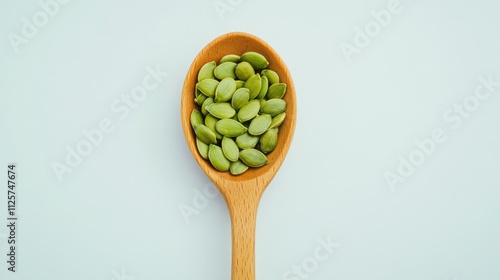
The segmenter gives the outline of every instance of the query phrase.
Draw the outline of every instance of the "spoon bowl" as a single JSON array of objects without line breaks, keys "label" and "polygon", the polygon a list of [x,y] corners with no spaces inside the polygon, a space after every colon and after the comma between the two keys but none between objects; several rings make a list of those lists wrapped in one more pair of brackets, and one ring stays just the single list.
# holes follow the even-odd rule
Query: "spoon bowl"
[{"label": "spoon bowl", "polygon": [[[255,226],[258,203],[262,194],[273,178],[282,164],[290,146],[295,128],[296,110],[295,90],[291,76],[286,66],[277,53],[267,43],[255,36],[246,33],[234,32],[225,34],[217,38],[204,47],[195,58],[189,69],[184,82],[181,100],[181,120],[184,134],[189,148],[198,164],[210,179],[217,187],[223,196],[227,204],[231,219],[232,231],[232,280],[255,280],[254,254]],[[207,62],[214,61],[218,63],[223,56],[229,54],[241,55],[249,50],[260,53],[266,57],[269,62],[269,69],[273,70],[280,76],[280,82],[287,84],[287,91],[283,98],[287,104],[285,120],[280,127],[277,146],[271,153],[267,154],[268,164],[258,168],[249,168],[245,173],[236,176],[226,172],[221,172],[212,167],[209,161],[202,158],[197,149],[195,135],[190,123],[190,114],[197,106],[193,100],[198,71]]]}]

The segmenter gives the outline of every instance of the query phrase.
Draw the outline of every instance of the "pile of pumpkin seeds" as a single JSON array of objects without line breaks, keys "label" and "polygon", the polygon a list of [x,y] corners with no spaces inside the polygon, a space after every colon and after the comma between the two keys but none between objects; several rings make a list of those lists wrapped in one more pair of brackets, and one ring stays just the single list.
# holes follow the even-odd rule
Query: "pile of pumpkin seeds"
[{"label": "pile of pumpkin seeds", "polygon": [[270,63],[264,56],[256,52],[246,52],[240,56],[235,54],[230,54],[223,57],[218,64],[214,61],[204,64],[198,72],[194,101],[199,107],[191,112],[190,121],[196,136],[197,150],[204,159],[208,159],[214,168],[220,171],[229,171],[234,175],[242,174],[250,167],[260,167],[268,163],[267,154],[273,151],[277,144],[279,128],[285,118],[286,102],[282,99],[286,92],[287,87],[286,83],[280,83],[278,74],[274,70],[267,69]]}]

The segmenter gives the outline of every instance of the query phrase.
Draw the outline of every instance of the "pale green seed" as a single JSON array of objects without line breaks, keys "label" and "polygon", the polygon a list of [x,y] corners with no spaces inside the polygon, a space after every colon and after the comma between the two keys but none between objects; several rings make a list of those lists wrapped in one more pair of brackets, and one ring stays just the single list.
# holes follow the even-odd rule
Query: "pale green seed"
[{"label": "pale green seed", "polygon": [[285,121],[286,113],[284,112],[277,115],[273,118],[270,126],[269,129],[277,128],[283,123],[284,119]]},{"label": "pale green seed", "polygon": [[230,173],[233,175],[238,175],[242,174],[247,171],[249,167],[240,160],[233,162],[230,164]]},{"label": "pale green seed", "polygon": [[268,68],[266,67],[270,64],[269,63],[265,57],[261,54],[256,52],[246,52],[241,56],[240,60],[248,62],[252,65],[254,69],[259,69],[257,70]]},{"label": "pale green seed", "polygon": [[223,137],[221,142],[222,150],[224,154],[227,159],[233,162],[237,161],[239,157],[239,149],[237,145],[234,140],[228,137]]},{"label": "pale green seed", "polygon": [[231,62],[238,63],[240,60],[240,56],[235,54],[229,54],[222,57],[222,59],[220,61],[221,64],[225,62]]},{"label": "pale green seed", "polygon": [[237,64],[233,62],[224,62],[216,67],[214,70],[214,75],[220,80],[221,80],[228,77],[235,79],[236,77],[235,73],[235,69]]},{"label": "pale green seed", "polygon": [[237,89],[241,88],[245,85],[244,84],[245,81],[240,80],[236,80],[236,85]]},{"label": "pale green seed", "polygon": [[239,148],[242,149],[254,148],[259,141],[259,138],[260,137],[251,135],[248,132],[236,137],[236,143]]},{"label": "pale green seed", "polygon": [[260,101],[258,100],[251,100],[251,101],[244,105],[238,112],[238,118],[240,122],[244,122],[250,120],[255,117],[258,113],[260,109]]},{"label": "pale green seed", "polygon": [[240,88],[235,91],[232,97],[231,104],[234,109],[238,111],[239,109],[245,105],[249,101],[250,93],[248,89],[246,88]]},{"label": "pale green seed", "polygon": [[220,103],[214,103],[207,106],[206,109],[209,113],[215,117],[220,119],[231,118],[236,114],[236,111],[232,108],[230,104],[226,102],[222,102]]},{"label": "pale green seed", "polygon": [[283,98],[284,94],[285,95],[287,87],[286,84],[282,83],[276,83],[274,84],[273,84],[269,87],[268,92],[266,96],[268,99],[279,98]]},{"label": "pale green seed", "polygon": [[231,99],[233,95],[236,90],[236,83],[234,79],[229,77],[222,79],[219,83],[216,89],[215,96],[215,102],[219,102],[228,101]]},{"label": "pale green seed", "polygon": [[230,164],[230,162],[224,155],[221,148],[218,146],[213,144],[209,146],[208,157],[213,167],[220,171],[225,171],[229,170]]},{"label": "pale green seed", "polygon": [[239,158],[247,165],[251,167],[259,167],[264,165],[268,163],[268,160],[266,156],[260,151],[256,149],[250,148],[249,149],[245,149],[239,152]]},{"label": "pale green seed", "polygon": [[259,100],[263,99],[266,95],[268,91],[268,86],[269,86],[267,77],[263,76],[261,76],[261,88],[258,95],[257,95],[256,99],[260,99]]},{"label": "pale green seed", "polygon": [[232,119],[222,119],[217,122],[215,127],[217,132],[218,132],[223,135],[229,137],[236,137],[240,135],[241,135],[247,131],[247,129],[244,125],[237,121]]},{"label": "pale green seed", "polygon": [[251,64],[245,61],[238,63],[235,69],[235,74],[238,79],[245,81],[249,78],[255,74],[255,71]]},{"label": "pale green seed", "polygon": [[261,80],[260,74],[257,73],[246,80],[244,84],[244,87],[249,89],[250,91],[250,99],[254,99],[259,93],[262,85]]},{"label": "pale green seed", "polygon": [[208,145],[217,143],[216,137],[215,135],[209,128],[202,124],[197,124],[194,129],[196,135],[199,140]]},{"label": "pale green seed", "polygon": [[201,124],[203,124],[203,116],[201,112],[195,109],[193,109],[190,116],[190,120],[192,128],[194,129],[196,125]]},{"label": "pale green seed", "polygon": [[262,152],[266,154],[272,152],[275,148],[277,144],[278,138],[278,128],[273,128],[275,129],[270,129],[265,132],[260,138],[260,148]]},{"label": "pale green seed", "polygon": [[206,79],[214,79],[215,77],[213,72],[216,67],[216,63],[214,60],[203,65],[198,73],[198,77],[197,78],[198,82],[199,82]]},{"label": "pale green seed", "polygon": [[261,74],[264,76],[266,76],[268,78],[270,86],[271,85],[277,83],[279,83],[279,78],[278,74],[274,71],[269,69],[264,69],[266,70],[262,70]]},{"label": "pale green seed", "polygon": [[201,106],[203,103],[208,97],[200,92],[197,88],[195,91],[195,97],[194,99],[195,103],[196,103]]},{"label": "pale green seed", "polygon": [[203,115],[207,115],[208,113],[207,109],[206,108],[210,105],[214,103],[214,102],[213,98],[210,97],[206,99],[201,106],[201,111]]},{"label": "pale green seed", "polygon": [[261,99],[260,102],[260,107],[261,107],[265,104],[267,100],[265,99]]},{"label": "pale green seed", "polygon": [[272,121],[272,117],[270,115],[266,114],[262,114],[254,118],[251,122],[248,128],[248,133],[252,135],[260,135],[267,131]]},{"label": "pale green seed", "polygon": [[282,99],[270,99],[266,101],[265,102],[260,109],[260,112],[264,114],[269,114],[273,116],[277,115],[285,111],[286,107],[286,102]]},{"label": "pale green seed", "polygon": [[208,97],[214,97],[216,88],[219,83],[220,82],[214,79],[204,79],[196,84],[196,89],[197,89],[201,92]]},{"label": "pale green seed", "polygon": [[208,145],[202,142],[202,141],[197,138],[196,137],[196,141],[197,149],[199,153],[202,157],[202,158],[207,159],[208,157],[208,149],[209,149]]},{"label": "pale green seed", "polygon": [[222,135],[217,132],[215,128],[215,124],[220,120],[210,114],[207,114],[204,120],[204,124],[216,135],[216,139],[222,139]]}]

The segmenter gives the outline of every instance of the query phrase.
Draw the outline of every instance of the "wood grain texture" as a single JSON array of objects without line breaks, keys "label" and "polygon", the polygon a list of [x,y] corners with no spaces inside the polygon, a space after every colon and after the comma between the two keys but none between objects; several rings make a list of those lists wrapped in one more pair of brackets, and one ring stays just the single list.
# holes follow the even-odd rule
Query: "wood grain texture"
[{"label": "wood grain texture", "polygon": [[[186,141],[195,159],[202,169],[218,188],[222,194],[227,204],[231,219],[232,227],[232,280],[255,280],[255,267],[254,254],[256,217],[258,204],[264,191],[279,169],[290,147],[295,127],[296,109],[295,88],[290,74],[286,66],[277,53],[266,43],[257,37],[246,33],[234,32],[219,36],[202,49],[191,64],[185,79],[182,91],[181,104],[181,121]],[[259,168],[251,168],[242,175],[234,176],[227,172],[220,172],[213,168],[209,162],[201,157],[196,149],[195,135],[190,124],[190,113],[197,105],[193,102],[198,70],[207,62],[214,61],[218,63],[225,54],[236,54],[240,55],[248,51],[254,51],[263,54],[269,61],[269,68],[277,72],[282,82],[287,84],[287,91],[283,99],[287,102],[286,118],[279,131],[278,144],[274,151],[268,154],[269,164]]]}]

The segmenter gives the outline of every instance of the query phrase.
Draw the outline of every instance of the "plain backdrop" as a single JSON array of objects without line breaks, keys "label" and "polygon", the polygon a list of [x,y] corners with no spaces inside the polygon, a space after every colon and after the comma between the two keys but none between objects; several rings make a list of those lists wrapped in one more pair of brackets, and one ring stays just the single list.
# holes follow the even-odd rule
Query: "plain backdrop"
[{"label": "plain backdrop", "polygon": [[[210,41],[227,32],[242,31],[256,35],[271,45],[288,65],[296,87],[298,113],[294,139],[283,166],[262,197],[257,219],[256,242],[256,279],[366,280],[500,280],[500,75],[500,1],[359,0],[353,1],[268,1],[259,0],[139,1],[27,1],[3,1],[0,7],[0,173],[0,276],[2,280],[64,279],[141,280],[178,279],[230,279],[231,237],[227,207],[192,157],[185,142],[180,123],[180,94],[186,72],[197,53]],[[13,162],[17,168],[16,192],[17,198],[16,273],[8,271],[7,186],[7,164]],[[141,95],[137,92],[146,78],[155,85]],[[85,133],[97,135],[90,147]],[[140,100],[125,101],[135,93]],[[80,160],[71,151],[84,153]],[[330,241],[329,251],[320,246]]]}]

